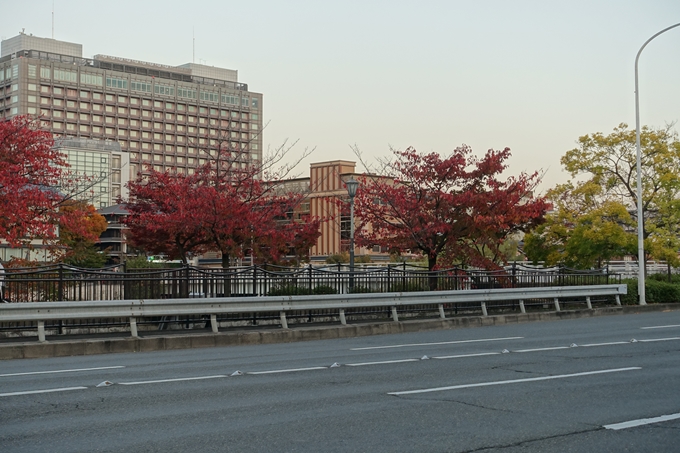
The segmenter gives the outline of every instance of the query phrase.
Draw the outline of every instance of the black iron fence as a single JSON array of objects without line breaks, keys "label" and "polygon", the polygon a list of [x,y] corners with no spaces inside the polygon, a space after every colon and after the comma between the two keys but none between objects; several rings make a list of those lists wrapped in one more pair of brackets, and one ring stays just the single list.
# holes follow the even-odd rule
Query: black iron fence
[{"label": "black iron fence", "polygon": [[271,266],[254,266],[230,269],[202,268],[189,266],[165,269],[126,269],[124,265],[98,269],[82,269],[60,264],[35,268],[9,268],[0,278],[4,286],[4,299],[9,302],[113,300],[122,299],[202,298],[232,296],[246,296],[396,292],[493,288],[565,286],[620,283],[620,275],[610,273],[605,269],[587,271],[567,269],[563,267],[539,268],[515,264],[500,270],[490,271],[454,267],[430,272],[421,267],[403,263],[377,267],[356,267],[353,272],[345,265],[319,267],[287,268]]}]

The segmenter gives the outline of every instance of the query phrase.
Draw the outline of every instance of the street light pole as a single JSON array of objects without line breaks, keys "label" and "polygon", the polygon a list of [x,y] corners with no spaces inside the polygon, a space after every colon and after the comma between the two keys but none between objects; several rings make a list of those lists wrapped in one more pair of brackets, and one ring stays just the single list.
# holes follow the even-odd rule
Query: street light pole
[{"label": "street light pole", "polygon": [[354,285],[354,246],[354,236],[355,232],[354,217],[354,199],[356,195],[359,184],[360,183],[352,178],[346,182],[347,189],[350,200],[350,245],[349,254],[350,264],[349,262],[350,270],[349,289],[353,291]]},{"label": "street light pole", "polygon": [[644,249],[644,223],[643,212],[642,189],[641,160],[641,148],[640,139],[641,131],[639,109],[638,63],[642,51],[652,40],[661,34],[676,27],[680,26],[680,22],[662,30],[655,34],[646,41],[639,50],[635,59],[635,100],[636,122],[636,160],[637,182],[637,206],[638,228],[638,293],[640,305],[646,305],[645,290],[645,275],[646,261]]}]

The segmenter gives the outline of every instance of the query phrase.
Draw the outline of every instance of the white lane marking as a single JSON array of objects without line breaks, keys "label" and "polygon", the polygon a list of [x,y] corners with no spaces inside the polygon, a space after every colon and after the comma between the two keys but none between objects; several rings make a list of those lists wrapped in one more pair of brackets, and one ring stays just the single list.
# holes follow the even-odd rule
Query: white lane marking
[{"label": "white lane marking", "polygon": [[346,364],[346,366],[354,367],[372,365],[389,364],[398,363],[413,362],[417,362],[421,360],[419,359],[403,359],[401,360],[396,360],[382,361],[370,362],[356,363]]},{"label": "white lane marking", "polygon": [[484,356],[495,355],[499,355],[502,353],[498,352],[490,352],[488,353],[482,353],[464,354],[447,356],[443,356],[433,357],[433,359],[449,359],[458,358],[475,357]]},{"label": "white lane marking", "polygon": [[26,391],[6,393],[0,393],[0,397],[16,396],[21,395],[39,394],[46,393],[58,392],[67,391],[87,389],[87,387],[74,387],[60,388],[40,390]]},{"label": "white lane marking", "polygon": [[442,342],[425,343],[407,344],[403,344],[371,347],[353,348],[349,349],[353,351],[380,349],[400,348],[405,347],[430,346],[437,345],[459,344],[481,342],[485,342],[520,339],[522,339],[525,337],[506,337],[504,338],[495,338],[481,339],[465,340]]},{"label": "white lane marking", "polygon": [[535,348],[531,349],[514,350],[511,352],[532,352],[547,351],[565,349],[569,349],[572,347],[568,346],[560,346],[558,347]]},{"label": "white lane marking", "polygon": [[600,346],[615,345],[626,344],[630,344],[630,341],[622,341],[620,342],[607,342],[603,343],[585,344],[580,344],[577,346],[582,347],[593,347]]},{"label": "white lane marking", "polygon": [[629,368],[624,368],[601,370],[561,375],[548,376],[532,378],[528,378],[513,380],[497,381],[477,383],[443,387],[387,393],[390,395],[396,395],[396,396],[451,390],[489,386],[490,386],[530,382],[578,377],[592,375],[628,371],[641,369],[641,367],[627,367]]},{"label": "white lane marking", "polygon": [[666,325],[664,326],[657,326],[641,327],[641,329],[658,329],[669,328],[673,328],[680,327],[680,325]]},{"label": "white lane marking", "polygon": [[606,429],[615,430],[627,429],[628,428],[640,426],[657,423],[678,419],[680,419],[680,413],[678,413],[651,418],[647,418],[612,424],[602,426]]},{"label": "white lane marking", "polygon": [[48,371],[44,371],[26,372],[20,373],[0,374],[0,377],[20,376],[45,374],[60,373],[77,372],[102,370],[115,369],[125,368],[125,366],[111,366],[107,367],[86,368],[78,369],[54,370]]},{"label": "white lane marking", "polygon": [[649,339],[643,339],[637,341],[639,342],[652,342],[665,341],[680,340],[680,337],[671,337],[667,338],[663,338]]},{"label": "white lane marking", "polygon": [[273,370],[267,371],[251,372],[247,372],[244,374],[254,375],[271,374],[282,373],[293,372],[304,371],[319,370],[328,369],[328,367],[309,367],[307,368],[289,369]]},{"label": "white lane marking", "polygon": [[157,380],[144,381],[128,382],[119,382],[118,385],[132,385],[151,384],[173,382],[188,381],[221,378],[226,378],[228,375],[215,375],[211,376],[204,376],[184,378],[180,378]]}]

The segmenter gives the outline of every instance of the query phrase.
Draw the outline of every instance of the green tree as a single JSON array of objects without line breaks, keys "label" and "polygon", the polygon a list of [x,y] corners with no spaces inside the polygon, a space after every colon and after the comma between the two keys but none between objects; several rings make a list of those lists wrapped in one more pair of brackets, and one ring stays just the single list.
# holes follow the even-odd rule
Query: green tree
[{"label": "green tree", "polygon": [[553,203],[554,211],[547,216],[546,222],[525,237],[524,251],[533,262],[542,261],[549,265],[560,264],[578,268],[600,267],[609,259],[635,251],[635,235],[631,230],[632,220],[630,214],[622,203],[601,197],[602,189],[599,185],[588,182],[575,187],[570,183],[559,185],[549,191],[547,196]]},{"label": "green tree", "polygon": [[[610,134],[596,133],[579,137],[577,148],[568,151],[561,159],[562,166],[579,182],[570,181],[551,190],[548,196],[556,208],[548,217],[547,222],[525,239],[525,253],[534,261],[559,262],[580,267],[598,266],[608,259],[628,253],[634,253],[636,248],[637,208],[636,133],[625,124],[621,124]],[[670,125],[659,129],[642,127],[641,134],[642,192],[642,210],[645,221],[643,233],[647,252],[656,259],[668,259],[676,253],[679,245],[677,238],[678,195],[680,191],[680,145],[677,134]]]},{"label": "green tree", "polygon": [[[622,122],[610,135],[605,135],[600,132],[580,137],[578,141],[579,146],[569,151],[562,157],[561,162],[572,177],[580,176],[588,179],[582,184],[589,183],[597,184],[602,188],[601,197],[609,200],[621,202],[633,215],[636,222],[638,202],[637,198],[636,139],[635,131]],[[657,231],[667,222],[663,219],[670,214],[663,209],[670,207],[669,200],[676,200],[680,191],[680,144],[677,134],[670,125],[663,128],[654,129],[646,126],[642,128],[640,137],[641,147],[642,189],[642,210],[645,221],[643,237],[648,238],[652,231]]]}]

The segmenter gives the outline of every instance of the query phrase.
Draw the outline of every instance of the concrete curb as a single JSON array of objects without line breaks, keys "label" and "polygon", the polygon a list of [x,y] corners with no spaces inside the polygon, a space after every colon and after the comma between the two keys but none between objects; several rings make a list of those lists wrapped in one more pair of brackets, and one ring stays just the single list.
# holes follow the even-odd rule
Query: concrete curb
[{"label": "concrete curb", "polygon": [[0,360],[55,357],[184,349],[297,342],[329,339],[348,338],[372,335],[393,334],[463,328],[582,318],[597,316],[651,312],[672,311],[680,309],[677,304],[655,304],[644,306],[631,306],[598,308],[593,310],[574,310],[555,312],[537,312],[522,314],[509,314],[490,316],[474,316],[443,319],[412,320],[397,322],[389,322],[313,327],[302,325],[286,329],[260,331],[256,330],[234,332],[178,334],[161,336],[90,339],[73,339],[57,340],[41,343],[36,340],[27,342],[0,344]]}]

